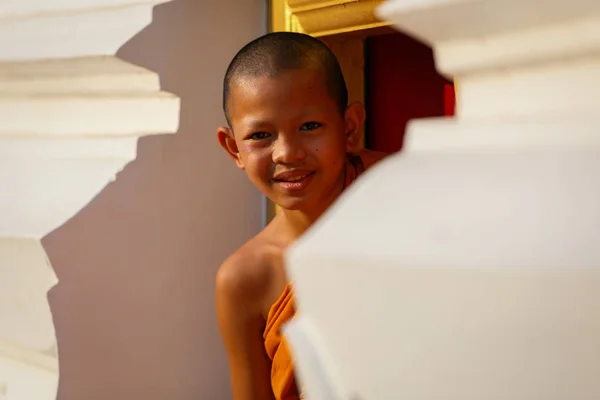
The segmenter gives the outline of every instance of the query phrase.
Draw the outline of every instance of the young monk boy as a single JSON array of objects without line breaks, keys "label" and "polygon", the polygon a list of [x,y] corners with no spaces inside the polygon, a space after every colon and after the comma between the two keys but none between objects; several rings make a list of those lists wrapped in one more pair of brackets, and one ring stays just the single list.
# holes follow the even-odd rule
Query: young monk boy
[{"label": "young monk boy", "polygon": [[224,80],[223,105],[228,127],[220,127],[216,133],[219,143],[261,192],[282,208],[269,225],[224,261],[218,272],[216,280],[217,313],[222,336],[228,353],[234,400],[299,399],[290,352],[283,339],[279,328],[295,314],[293,289],[285,274],[282,256],[287,247],[302,235],[311,225],[365,169],[382,158],[382,154],[360,150],[365,113],[361,104],[348,105],[347,90],[339,64],[332,52],[320,41],[307,35],[286,32],[268,34],[253,41],[240,50],[230,64]]}]

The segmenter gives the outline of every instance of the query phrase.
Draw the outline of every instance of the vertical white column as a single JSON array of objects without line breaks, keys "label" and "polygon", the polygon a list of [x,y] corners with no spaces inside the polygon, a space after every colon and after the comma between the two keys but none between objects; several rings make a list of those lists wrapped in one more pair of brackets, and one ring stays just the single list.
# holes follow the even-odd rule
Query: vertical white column
[{"label": "vertical white column", "polygon": [[101,190],[125,164],[135,158],[137,138],[142,135],[173,133],[178,127],[179,101],[175,96],[161,91],[158,77],[155,73],[120,60],[116,55],[118,49],[152,21],[152,8],[163,0],[9,0],[0,3],[0,399],[20,400],[55,399],[58,378],[58,365],[55,335],[46,296],[56,279],[40,242],[42,237],[59,226],[79,210]]},{"label": "vertical white column", "polygon": [[460,81],[457,118],[420,120],[410,124],[406,150],[371,169],[288,254],[288,267],[296,288],[301,317],[290,325],[288,334],[298,358],[298,369],[311,399],[319,399],[319,388],[335,388],[340,398],[373,399],[567,399],[597,399],[600,395],[600,312],[600,205],[600,2],[591,0],[390,0],[379,9],[381,18],[393,21],[401,30],[433,45],[438,70]]}]

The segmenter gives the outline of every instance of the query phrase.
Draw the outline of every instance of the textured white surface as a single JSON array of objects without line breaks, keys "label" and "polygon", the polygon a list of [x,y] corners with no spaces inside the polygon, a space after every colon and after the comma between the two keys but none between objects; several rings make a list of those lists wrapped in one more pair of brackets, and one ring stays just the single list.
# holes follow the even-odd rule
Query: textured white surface
[{"label": "textured white surface", "polygon": [[57,281],[40,241],[43,236],[59,226],[87,204],[115,175],[125,164],[135,158],[137,138],[143,135],[176,132],[179,116],[179,99],[161,91],[157,74],[117,59],[116,52],[152,21],[153,6],[164,1],[146,0],[60,0],[51,2],[40,0],[10,0],[0,3],[0,398],[15,400],[55,399],[58,374],[58,364],[53,324],[47,300],[47,292]]},{"label": "textured white surface", "polygon": [[[600,235],[600,209],[598,199],[600,192],[600,180],[596,179],[600,170],[600,160],[595,150],[589,147],[576,150],[522,150],[515,147],[509,151],[481,154],[465,151],[395,156],[385,161],[349,190],[347,194],[293,254],[300,257],[302,252],[339,257],[347,260],[367,256],[383,261],[396,261],[403,266],[484,268],[521,266],[525,268],[550,267],[594,267],[600,260],[600,247],[595,244]],[[349,232],[338,239],[337,230]],[[364,207],[368,212],[357,212],[357,207]],[[376,235],[364,232],[381,232]]]},{"label": "textured white surface", "polygon": [[[57,384],[56,371],[46,369],[30,362],[29,360],[21,360],[17,358],[9,357],[0,357],[0,397],[4,400],[21,400],[52,399],[56,398]],[[3,355],[2,350],[2,345],[0,345],[0,355]]]},{"label": "textured white surface", "polygon": [[[304,318],[311,321],[332,367],[324,376],[338,376],[344,391],[358,399],[514,399],[597,399],[600,395],[600,311],[600,245],[600,106],[597,98],[600,87],[600,3],[593,1],[496,0],[390,1],[379,9],[383,18],[393,20],[401,29],[432,44],[440,71],[459,78],[457,118],[416,121],[410,125],[405,150],[368,171],[288,254],[288,268],[296,286],[298,303]],[[298,366],[302,380],[317,379],[307,371],[310,365]],[[309,392],[306,397],[317,400],[326,398]]]},{"label": "textured white surface", "polygon": [[[81,7],[75,10],[57,10],[53,12],[34,13],[0,19],[0,60],[11,62],[21,60],[31,61],[45,59],[53,59],[95,56],[114,55],[122,45],[152,22],[152,5],[164,2],[151,0],[134,3],[125,0],[112,5]],[[24,3],[39,7],[41,0],[30,0]],[[44,11],[50,4],[41,5]],[[16,0],[10,0],[9,3],[16,3]],[[118,2],[111,0],[112,4]]]},{"label": "textured white surface", "polygon": [[600,107],[598,100],[600,84],[597,74],[600,63],[598,52],[600,48],[600,2],[593,0],[553,1],[529,0],[432,0],[414,1],[389,1],[381,6],[379,13],[383,18],[392,20],[404,31],[430,44],[434,48],[437,70],[449,76],[461,78],[456,114],[463,119],[554,116],[558,113],[570,113],[585,114]]},{"label": "textured white surface", "polygon": [[328,353],[322,345],[317,332],[309,318],[300,316],[295,318],[293,324],[288,324],[282,328],[283,333],[291,346],[292,354],[297,366],[296,374],[302,376],[300,383],[301,392],[308,392],[312,396],[320,399],[339,400],[343,400],[347,398],[347,393],[344,392],[344,387],[339,384],[339,379],[331,375],[332,371],[332,361],[327,359]]},{"label": "textured white surface", "polygon": [[105,138],[76,138],[38,139],[28,138],[20,139],[16,136],[1,141],[0,154],[0,180],[4,194],[0,198],[0,209],[2,213],[0,220],[0,236],[15,236],[38,239],[63,223],[92,199],[113,177],[127,162],[135,158],[136,136]]}]

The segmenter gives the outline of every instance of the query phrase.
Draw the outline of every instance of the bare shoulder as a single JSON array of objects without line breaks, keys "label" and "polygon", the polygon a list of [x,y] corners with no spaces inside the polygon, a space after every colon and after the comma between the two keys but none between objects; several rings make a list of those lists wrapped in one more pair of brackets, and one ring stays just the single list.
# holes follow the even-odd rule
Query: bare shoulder
[{"label": "bare shoulder", "polygon": [[375,151],[364,149],[360,152],[360,156],[365,166],[365,168],[368,168],[372,166],[389,155],[390,154],[386,153]]},{"label": "bare shoulder", "polygon": [[217,295],[223,296],[234,302],[244,306],[249,311],[260,311],[265,294],[270,286],[274,270],[278,249],[272,245],[259,234],[241,247],[224,261],[219,268],[216,279],[216,285]]},{"label": "bare shoulder", "polygon": [[228,355],[233,393],[233,398],[237,400],[245,399],[273,399],[270,378],[271,363],[264,348],[263,333],[265,324],[264,313],[264,304],[275,274],[276,247],[272,246],[265,235],[259,234],[244,245],[224,261],[217,272],[216,281],[216,312],[220,331]]},{"label": "bare shoulder", "polygon": [[269,267],[268,252],[261,245],[260,241],[254,238],[237,250],[222,263],[218,270],[216,283],[217,293],[232,299],[238,299],[240,303],[249,305],[248,302],[260,301],[260,292],[263,292],[269,276]]}]

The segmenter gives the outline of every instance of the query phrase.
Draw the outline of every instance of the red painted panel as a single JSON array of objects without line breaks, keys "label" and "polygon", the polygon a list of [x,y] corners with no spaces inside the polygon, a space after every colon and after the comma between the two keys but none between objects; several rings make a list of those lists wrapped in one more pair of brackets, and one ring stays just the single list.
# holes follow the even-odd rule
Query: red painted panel
[{"label": "red painted panel", "polygon": [[454,116],[455,114],[455,105],[456,101],[455,96],[455,89],[454,84],[446,84],[444,93],[445,99],[445,115],[448,116]]},{"label": "red painted panel", "polygon": [[[412,119],[447,115],[453,107],[454,90],[452,85],[435,70],[433,54],[431,48],[401,33],[369,37],[366,43],[366,103],[368,112],[366,145],[369,149],[387,152],[399,151],[402,147],[407,122]],[[446,87],[449,83],[452,88],[451,96]]]}]

